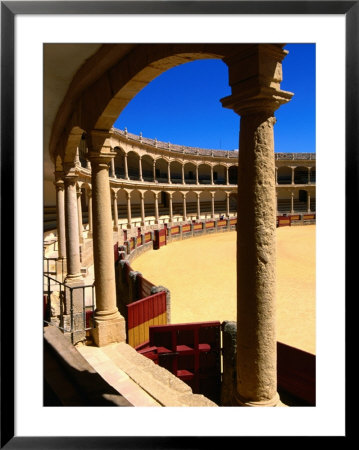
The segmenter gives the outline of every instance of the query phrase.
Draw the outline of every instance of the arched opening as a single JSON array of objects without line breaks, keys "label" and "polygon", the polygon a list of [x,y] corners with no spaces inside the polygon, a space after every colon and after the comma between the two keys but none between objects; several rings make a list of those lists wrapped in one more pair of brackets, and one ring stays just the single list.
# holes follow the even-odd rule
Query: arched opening
[{"label": "arched opening", "polygon": [[229,167],[228,172],[229,184],[237,184],[238,178],[238,167],[234,165],[233,165]]},{"label": "arched opening", "polygon": [[131,151],[127,153],[128,174],[130,180],[140,180],[139,167],[139,156],[135,151]]},{"label": "arched opening", "polygon": [[160,158],[156,160],[156,180],[160,183],[168,183],[168,161],[162,158]]},{"label": "arched opening", "polygon": [[229,197],[229,212],[232,214],[236,214],[237,212],[238,195],[235,193],[231,193]]},{"label": "arched opening", "polygon": [[221,185],[227,184],[226,183],[226,167],[222,165],[215,165],[213,168],[213,178],[214,184]]},{"label": "arched opening", "polygon": [[136,189],[132,191],[131,196],[131,208],[132,222],[136,225],[134,226],[139,226],[141,221],[141,199],[140,192]]},{"label": "arched opening", "polygon": [[198,174],[199,184],[211,184],[211,166],[208,164],[200,164],[198,167]]},{"label": "arched opening", "polygon": [[151,224],[149,225],[154,224],[155,218],[155,194],[151,191],[146,191],[144,194],[144,205],[145,211],[146,223]]},{"label": "arched opening", "polygon": [[197,195],[194,191],[189,191],[186,197],[186,205],[187,215],[188,219],[193,220],[196,218],[197,212]]},{"label": "arched opening", "polygon": [[185,184],[196,184],[196,165],[193,163],[192,163],[189,162],[184,164],[185,180]]},{"label": "arched opening", "polygon": [[115,147],[114,150],[116,154],[116,155],[114,159],[115,173],[116,177],[121,179],[125,179],[125,160],[126,154],[124,150],[120,147]]},{"label": "arched opening", "polygon": [[292,170],[290,167],[282,166],[283,167],[279,167],[277,171],[277,183],[281,185],[286,184],[291,184],[292,176]]},{"label": "arched opening", "polygon": [[143,180],[146,181],[152,182],[154,181],[154,177],[153,164],[154,160],[151,156],[147,155],[143,155],[142,158],[142,172]]},{"label": "arched opening", "polygon": [[181,193],[182,192],[176,191],[173,194],[172,198],[173,206],[173,213],[174,221],[177,221],[182,220],[183,216],[183,197]]},{"label": "arched opening", "polygon": [[171,182],[175,184],[181,184],[182,182],[182,164],[177,161],[172,161],[170,165]]},{"label": "arched opening", "polygon": [[310,174],[310,183],[315,183],[316,181],[316,169],[315,167],[311,167]]},{"label": "arched opening", "polygon": [[306,167],[296,167],[294,171],[294,184],[308,184],[308,168]]}]

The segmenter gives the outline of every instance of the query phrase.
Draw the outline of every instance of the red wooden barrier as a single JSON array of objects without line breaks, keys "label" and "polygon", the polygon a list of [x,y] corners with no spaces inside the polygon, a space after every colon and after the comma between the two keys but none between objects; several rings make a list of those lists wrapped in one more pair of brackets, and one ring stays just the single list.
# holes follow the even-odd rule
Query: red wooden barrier
[{"label": "red wooden barrier", "polygon": [[277,368],[278,386],[297,398],[302,400],[310,406],[315,406],[316,402],[316,359],[315,355],[306,352],[279,342],[277,342]]},{"label": "red wooden barrier", "polygon": [[194,223],[193,226],[193,231],[198,231],[203,229],[203,224],[201,223]]},{"label": "red wooden barrier", "polygon": [[215,224],[214,221],[210,221],[205,223],[205,228],[208,229],[214,228]]},{"label": "red wooden barrier", "polygon": [[227,221],[225,220],[218,220],[217,223],[217,227],[220,227],[227,226]]},{"label": "red wooden barrier", "polygon": [[154,233],[154,247],[152,248],[156,249],[156,250],[160,248],[161,246],[166,245],[167,242],[166,237],[166,229],[162,229],[160,230],[155,230]]},{"label": "red wooden barrier", "polygon": [[303,214],[303,218],[304,222],[306,220],[314,220],[316,218],[315,214],[305,214],[304,216]]},{"label": "red wooden barrier", "polygon": [[237,218],[232,218],[234,219],[230,219],[230,225],[233,226],[231,225],[236,225],[237,223]]},{"label": "red wooden barrier", "polygon": [[114,258],[115,264],[119,259],[118,248],[118,244],[117,242],[114,246]]},{"label": "red wooden barrier", "polygon": [[176,235],[178,235],[180,232],[180,228],[179,226],[175,226],[171,228],[170,231],[171,232],[171,236]]},{"label": "red wooden barrier", "polygon": [[291,226],[291,220],[289,216],[277,216],[277,225],[278,227],[287,226]]},{"label": "red wooden barrier", "polygon": [[153,325],[167,324],[166,303],[166,292],[160,292],[153,295],[129,304],[127,306],[127,334],[128,344],[135,348],[144,346],[144,345],[148,344],[149,338],[149,327]]},{"label": "red wooden barrier", "polygon": [[186,224],[182,226],[182,233],[187,233],[191,231],[191,226],[190,224]]},{"label": "red wooden barrier", "polygon": [[145,232],[145,243],[147,243],[151,241],[151,232],[147,232],[146,234]]}]

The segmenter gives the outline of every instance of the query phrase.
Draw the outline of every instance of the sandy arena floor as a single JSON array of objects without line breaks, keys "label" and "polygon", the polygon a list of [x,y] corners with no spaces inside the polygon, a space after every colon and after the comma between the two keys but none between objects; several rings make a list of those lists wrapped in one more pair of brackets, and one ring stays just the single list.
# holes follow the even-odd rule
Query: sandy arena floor
[{"label": "sandy arena floor", "polygon": [[[236,320],[236,232],[225,232],[220,234],[208,235],[176,242],[161,248],[159,251],[150,251],[137,258],[131,265],[133,269],[141,272],[145,278],[155,284],[167,287],[171,293],[171,323],[177,323],[220,320]],[[316,286],[315,263],[315,225],[283,227],[277,229],[277,336],[279,341],[315,354],[315,290]]]}]

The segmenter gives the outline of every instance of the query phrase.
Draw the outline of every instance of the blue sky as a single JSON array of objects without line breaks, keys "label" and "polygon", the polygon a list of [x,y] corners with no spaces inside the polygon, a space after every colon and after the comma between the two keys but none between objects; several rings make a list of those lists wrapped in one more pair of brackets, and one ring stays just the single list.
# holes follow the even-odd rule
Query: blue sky
[{"label": "blue sky", "polygon": [[[127,106],[113,126],[122,129],[127,128],[128,132],[136,134],[142,132],[143,136],[177,144],[206,148],[230,150],[238,148],[239,136],[239,116],[232,111],[222,107],[220,99],[232,93],[228,84],[228,67],[220,60],[202,60],[181,65],[161,74],[139,93]],[[276,152],[315,152],[315,44],[288,44],[285,48],[290,52],[283,61],[283,78],[281,89],[294,92],[294,96],[289,103],[280,107],[275,114],[277,122],[274,128]]]}]

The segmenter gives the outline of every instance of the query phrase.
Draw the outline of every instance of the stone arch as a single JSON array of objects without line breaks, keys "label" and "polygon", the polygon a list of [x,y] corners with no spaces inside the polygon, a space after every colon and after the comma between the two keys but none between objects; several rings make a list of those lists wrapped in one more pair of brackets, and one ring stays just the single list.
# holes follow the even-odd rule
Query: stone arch
[{"label": "stone arch", "polygon": [[114,149],[116,155],[114,159],[115,171],[117,178],[124,179],[125,177],[125,157],[126,153],[122,147],[117,145]]},{"label": "stone arch", "polygon": [[168,181],[168,160],[165,158],[161,157],[156,159],[156,178],[158,182],[163,183],[167,183]]},{"label": "stone arch", "polygon": [[63,153],[59,154],[63,162],[63,166],[67,166],[67,167],[71,166],[75,164],[77,151],[83,138],[84,134],[84,130],[77,126],[74,126],[68,136],[64,148]]},{"label": "stone arch", "polygon": [[[50,140],[50,154],[55,154],[60,147],[60,135],[68,135],[75,124],[79,124],[85,130],[110,130],[119,115],[135,95],[160,74],[175,66],[200,59],[222,59],[227,56],[238,51],[238,44],[148,44],[128,45],[104,44],[95,54],[91,56],[75,75],[72,83],[56,116]],[[105,69],[99,74],[99,69],[102,65]]]}]

